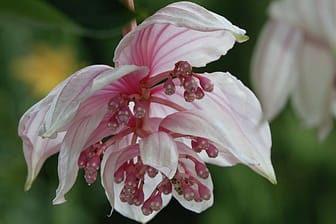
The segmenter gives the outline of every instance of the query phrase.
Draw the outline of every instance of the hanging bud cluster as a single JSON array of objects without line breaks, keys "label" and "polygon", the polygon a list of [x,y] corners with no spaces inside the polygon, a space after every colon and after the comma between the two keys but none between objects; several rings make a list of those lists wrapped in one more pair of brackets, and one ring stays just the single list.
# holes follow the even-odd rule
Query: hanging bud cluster
[{"label": "hanging bud cluster", "polygon": [[85,150],[81,152],[80,156],[78,160],[78,167],[84,169],[85,173],[84,177],[87,183],[90,184],[94,183],[97,177],[97,176],[101,161],[101,156],[107,147],[101,142],[99,142],[92,145]]},{"label": "hanging bud cluster", "polygon": [[192,149],[196,152],[200,152],[204,150],[210,158],[216,158],[218,155],[218,150],[213,144],[209,143],[209,142],[207,139],[199,137],[195,137],[191,142]]},{"label": "hanging bud cluster", "polygon": [[212,92],[214,87],[213,83],[207,78],[192,72],[192,67],[188,62],[184,61],[178,61],[175,65],[174,69],[167,79],[163,85],[165,94],[170,95],[174,95],[176,87],[174,82],[173,78],[177,77],[180,81],[181,86],[184,88],[184,99],[188,102],[192,102],[197,99],[202,99],[206,93],[203,92]]},{"label": "hanging bud cluster", "polygon": [[152,167],[143,164],[139,157],[138,158],[130,160],[124,163],[115,171],[114,175],[114,179],[115,183],[119,184],[123,183],[123,187],[119,195],[120,200],[125,203],[136,206],[141,206],[141,209],[144,215],[150,215],[154,211],[159,211],[162,207],[162,194],[170,194],[172,191],[172,185],[169,179],[162,175],[162,180],[156,187],[147,199],[145,199],[144,189],[145,179],[145,175],[151,178],[157,177],[159,171]]},{"label": "hanging bud cluster", "polygon": [[190,159],[194,164],[194,170],[192,170],[192,167],[188,167],[184,161],[180,160],[179,163],[179,167],[174,177],[171,181],[173,185],[175,190],[179,195],[183,196],[185,200],[190,201],[194,200],[196,202],[201,202],[204,200],[209,200],[211,197],[211,192],[209,188],[203,184],[200,180],[203,179],[207,179],[209,176],[209,172],[206,166],[203,162],[198,161],[198,160],[191,156],[186,156],[186,159]]},{"label": "hanging bud cluster", "polygon": [[[147,112],[147,111],[143,103],[139,100],[134,97],[135,96],[131,97],[125,94],[118,94],[109,100],[108,105],[108,109],[112,114],[107,124],[108,128],[115,131],[120,129],[122,127],[126,126],[130,126],[130,123],[135,119],[140,119],[144,118]],[[135,103],[132,112],[129,106],[130,101]],[[140,98],[139,95],[138,98]]]}]

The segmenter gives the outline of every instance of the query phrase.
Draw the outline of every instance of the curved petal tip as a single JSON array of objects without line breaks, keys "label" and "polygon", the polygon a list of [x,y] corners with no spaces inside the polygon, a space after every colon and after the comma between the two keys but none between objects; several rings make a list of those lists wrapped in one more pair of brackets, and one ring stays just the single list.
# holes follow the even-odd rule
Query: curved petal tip
[{"label": "curved petal tip", "polygon": [[66,201],[64,197],[65,196],[57,196],[53,199],[52,203],[53,205],[57,205],[65,203]]}]

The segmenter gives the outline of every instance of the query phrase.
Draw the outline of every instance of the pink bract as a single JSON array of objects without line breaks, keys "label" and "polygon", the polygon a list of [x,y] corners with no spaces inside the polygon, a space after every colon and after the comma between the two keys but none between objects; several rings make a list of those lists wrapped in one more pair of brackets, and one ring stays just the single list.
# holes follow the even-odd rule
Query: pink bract
[{"label": "pink bract", "polygon": [[95,183],[100,168],[101,181],[112,208],[124,215],[140,222],[146,222],[155,216],[173,197],[180,202],[182,206],[195,212],[201,212],[213,204],[213,185],[206,162],[222,166],[231,166],[238,163],[243,163],[274,183],[275,177],[270,158],[271,138],[268,122],[261,123],[262,113],[259,102],[251,91],[229,73],[220,72],[199,74],[193,72],[192,67],[201,67],[225,54],[236,42],[246,40],[245,31],[231,24],[228,20],[196,4],[188,2],[178,2],[164,7],[146,20],[122,39],[115,52],[115,68],[104,65],[95,65],[84,68],[70,76],[24,114],[19,125],[19,134],[23,140],[23,146],[28,169],[26,189],[29,189],[45,160],[53,154],[59,152],[58,168],[59,184],[53,204],[65,203],[64,195],[73,187],[79,169],[83,169],[85,178],[88,184]]}]

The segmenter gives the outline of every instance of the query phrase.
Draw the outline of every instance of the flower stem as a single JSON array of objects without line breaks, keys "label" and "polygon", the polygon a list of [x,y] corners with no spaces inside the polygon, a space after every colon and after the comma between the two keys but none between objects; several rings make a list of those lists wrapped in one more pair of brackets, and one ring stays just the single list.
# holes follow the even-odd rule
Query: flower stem
[{"label": "flower stem", "polygon": [[186,109],[184,107],[177,104],[171,101],[161,98],[153,96],[152,95],[151,100],[154,103],[156,103],[167,106],[174,109],[178,111],[185,111]]},{"label": "flower stem", "polygon": [[[128,32],[129,32],[135,28],[137,26],[136,19],[132,19],[129,25],[123,28],[122,33],[124,37]],[[133,11],[135,11],[134,3],[133,0],[124,0],[124,2],[129,9]]]}]

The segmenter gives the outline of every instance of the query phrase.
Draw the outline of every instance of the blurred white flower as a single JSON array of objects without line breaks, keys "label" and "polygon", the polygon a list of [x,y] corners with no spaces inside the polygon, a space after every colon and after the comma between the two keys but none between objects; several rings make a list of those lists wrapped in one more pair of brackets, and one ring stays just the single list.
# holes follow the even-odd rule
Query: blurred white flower
[{"label": "blurred white flower", "polygon": [[265,118],[271,120],[282,110],[286,103],[288,97],[291,97],[294,109],[304,122],[307,127],[312,128],[317,128],[319,137],[322,139],[327,136],[332,127],[332,119],[336,112],[335,96],[336,54],[336,0],[282,0],[280,1],[274,1],[269,8],[270,19],[265,25],[263,29],[253,56],[252,65],[252,81],[254,85],[256,93],[262,104],[265,114]]}]

